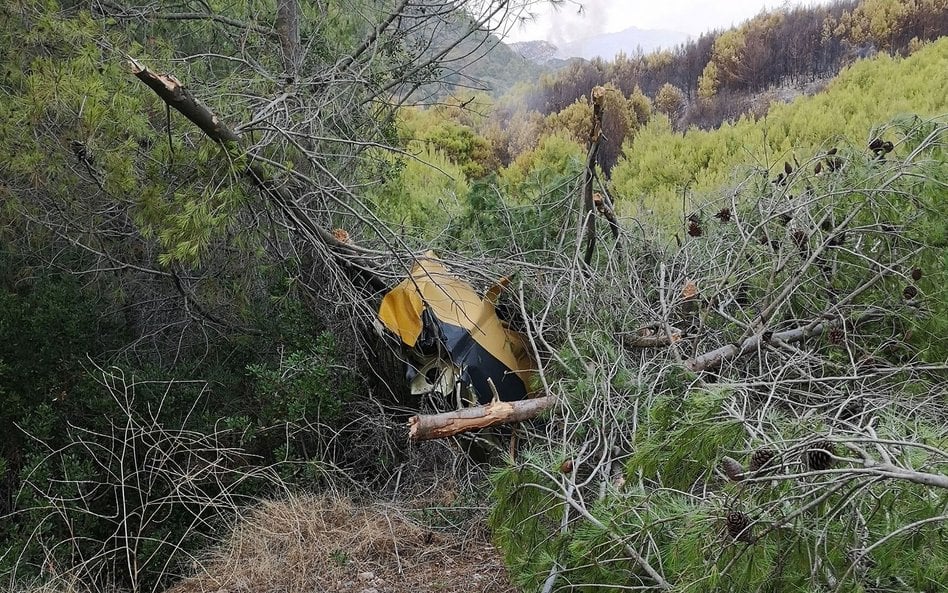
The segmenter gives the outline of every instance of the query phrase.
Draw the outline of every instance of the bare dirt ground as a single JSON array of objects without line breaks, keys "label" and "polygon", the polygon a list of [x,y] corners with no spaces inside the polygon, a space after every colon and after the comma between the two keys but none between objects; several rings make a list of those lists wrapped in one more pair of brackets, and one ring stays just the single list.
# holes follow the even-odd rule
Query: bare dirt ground
[{"label": "bare dirt ground", "polygon": [[486,528],[473,528],[465,532],[431,530],[408,517],[405,510],[382,504],[357,505],[346,501],[312,498],[296,498],[286,501],[263,503],[251,512],[219,549],[194,566],[194,575],[175,584],[165,593],[409,593],[450,592],[517,593],[508,579],[500,557],[489,541]]}]

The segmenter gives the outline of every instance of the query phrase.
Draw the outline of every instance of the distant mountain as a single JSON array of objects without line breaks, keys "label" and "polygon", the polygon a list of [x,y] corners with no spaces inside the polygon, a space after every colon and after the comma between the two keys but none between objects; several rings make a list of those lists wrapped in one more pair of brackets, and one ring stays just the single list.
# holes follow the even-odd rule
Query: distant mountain
[{"label": "distant mountain", "polygon": [[556,57],[563,58],[579,57],[587,59],[591,59],[597,56],[607,60],[612,60],[617,53],[621,51],[630,55],[641,49],[645,54],[660,48],[670,48],[687,41],[689,35],[681,32],[666,30],[641,29],[632,27],[619,32],[599,35],[563,44],[558,49]]},{"label": "distant mountain", "polygon": [[559,51],[557,47],[548,41],[542,40],[530,41],[508,43],[507,46],[522,57],[527,60],[537,64],[544,65],[552,60],[556,59]]},{"label": "distant mountain", "polygon": [[447,55],[442,57],[443,61],[451,66],[440,73],[438,82],[423,86],[415,91],[414,99],[421,101],[437,101],[457,92],[467,95],[474,91],[483,90],[496,97],[501,96],[517,84],[523,82],[529,83],[537,80],[542,72],[551,68],[524,57],[493,35],[483,31],[477,31],[467,36],[457,45],[456,40],[470,28],[469,16],[457,12],[455,18],[447,22],[432,38],[418,37],[418,43],[431,43],[426,57],[438,55],[450,44]]}]

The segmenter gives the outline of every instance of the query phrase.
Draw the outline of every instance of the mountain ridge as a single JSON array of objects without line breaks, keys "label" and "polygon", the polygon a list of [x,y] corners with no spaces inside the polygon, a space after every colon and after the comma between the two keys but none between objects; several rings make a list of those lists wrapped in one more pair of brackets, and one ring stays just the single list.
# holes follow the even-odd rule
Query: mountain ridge
[{"label": "mountain ridge", "polygon": [[535,40],[506,43],[509,47],[526,59],[538,64],[544,65],[574,58],[593,59],[597,57],[607,60],[612,60],[618,52],[623,52],[628,55],[640,52],[647,53],[663,48],[670,48],[688,40],[690,35],[676,31],[660,29],[641,29],[634,26],[621,31],[596,35],[558,44],[545,40]]}]

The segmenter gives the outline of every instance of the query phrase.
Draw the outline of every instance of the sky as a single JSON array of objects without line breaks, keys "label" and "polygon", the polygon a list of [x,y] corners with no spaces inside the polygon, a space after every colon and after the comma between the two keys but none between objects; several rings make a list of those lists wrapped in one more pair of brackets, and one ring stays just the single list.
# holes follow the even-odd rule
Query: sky
[{"label": "sky", "polygon": [[[544,39],[555,44],[591,37],[597,34],[617,32],[631,27],[677,31],[695,36],[709,30],[730,27],[756,15],[764,8],[771,9],[782,6],[825,4],[824,0],[577,0],[566,0],[565,4],[556,11],[546,2],[539,2],[530,10],[538,15],[536,19],[521,26],[515,26],[506,38],[508,42]],[[578,12],[578,3],[583,5],[582,11]]]}]

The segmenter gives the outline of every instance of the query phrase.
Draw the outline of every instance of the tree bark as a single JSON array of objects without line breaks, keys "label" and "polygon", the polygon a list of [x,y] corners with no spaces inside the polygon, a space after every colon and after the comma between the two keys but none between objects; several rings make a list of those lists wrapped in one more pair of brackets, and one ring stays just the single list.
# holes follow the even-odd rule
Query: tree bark
[{"label": "tree bark", "polygon": [[300,9],[298,0],[278,0],[277,11],[276,29],[279,36],[282,49],[282,59],[285,73],[288,78],[295,79],[300,64],[301,46],[299,24],[300,26]]},{"label": "tree bark", "polygon": [[160,74],[150,71],[142,64],[128,55],[128,60],[134,75],[151,89],[167,104],[179,112],[196,125],[210,138],[221,145],[225,145],[230,142],[237,142],[241,137],[220,121],[217,116],[192,95],[177,78],[168,74]]},{"label": "tree bark", "polygon": [[619,241],[620,239],[620,227],[614,209],[613,202],[601,181],[599,186],[603,193],[594,193],[594,202],[600,214],[604,216],[609,224],[612,234],[617,246],[620,247]]},{"label": "tree bark", "polygon": [[726,361],[737,358],[755,351],[763,344],[774,342],[781,342],[790,343],[799,341],[807,337],[818,335],[839,324],[838,320],[810,323],[805,326],[768,335],[768,331],[749,337],[739,344],[729,344],[685,361],[685,367],[694,372],[699,372],[716,368]]},{"label": "tree bark", "polygon": [[552,407],[555,400],[551,395],[537,398],[509,402],[495,401],[485,405],[432,415],[417,415],[410,418],[408,423],[410,440],[417,441],[444,438],[475,430],[503,424],[507,424],[533,418]]}]

